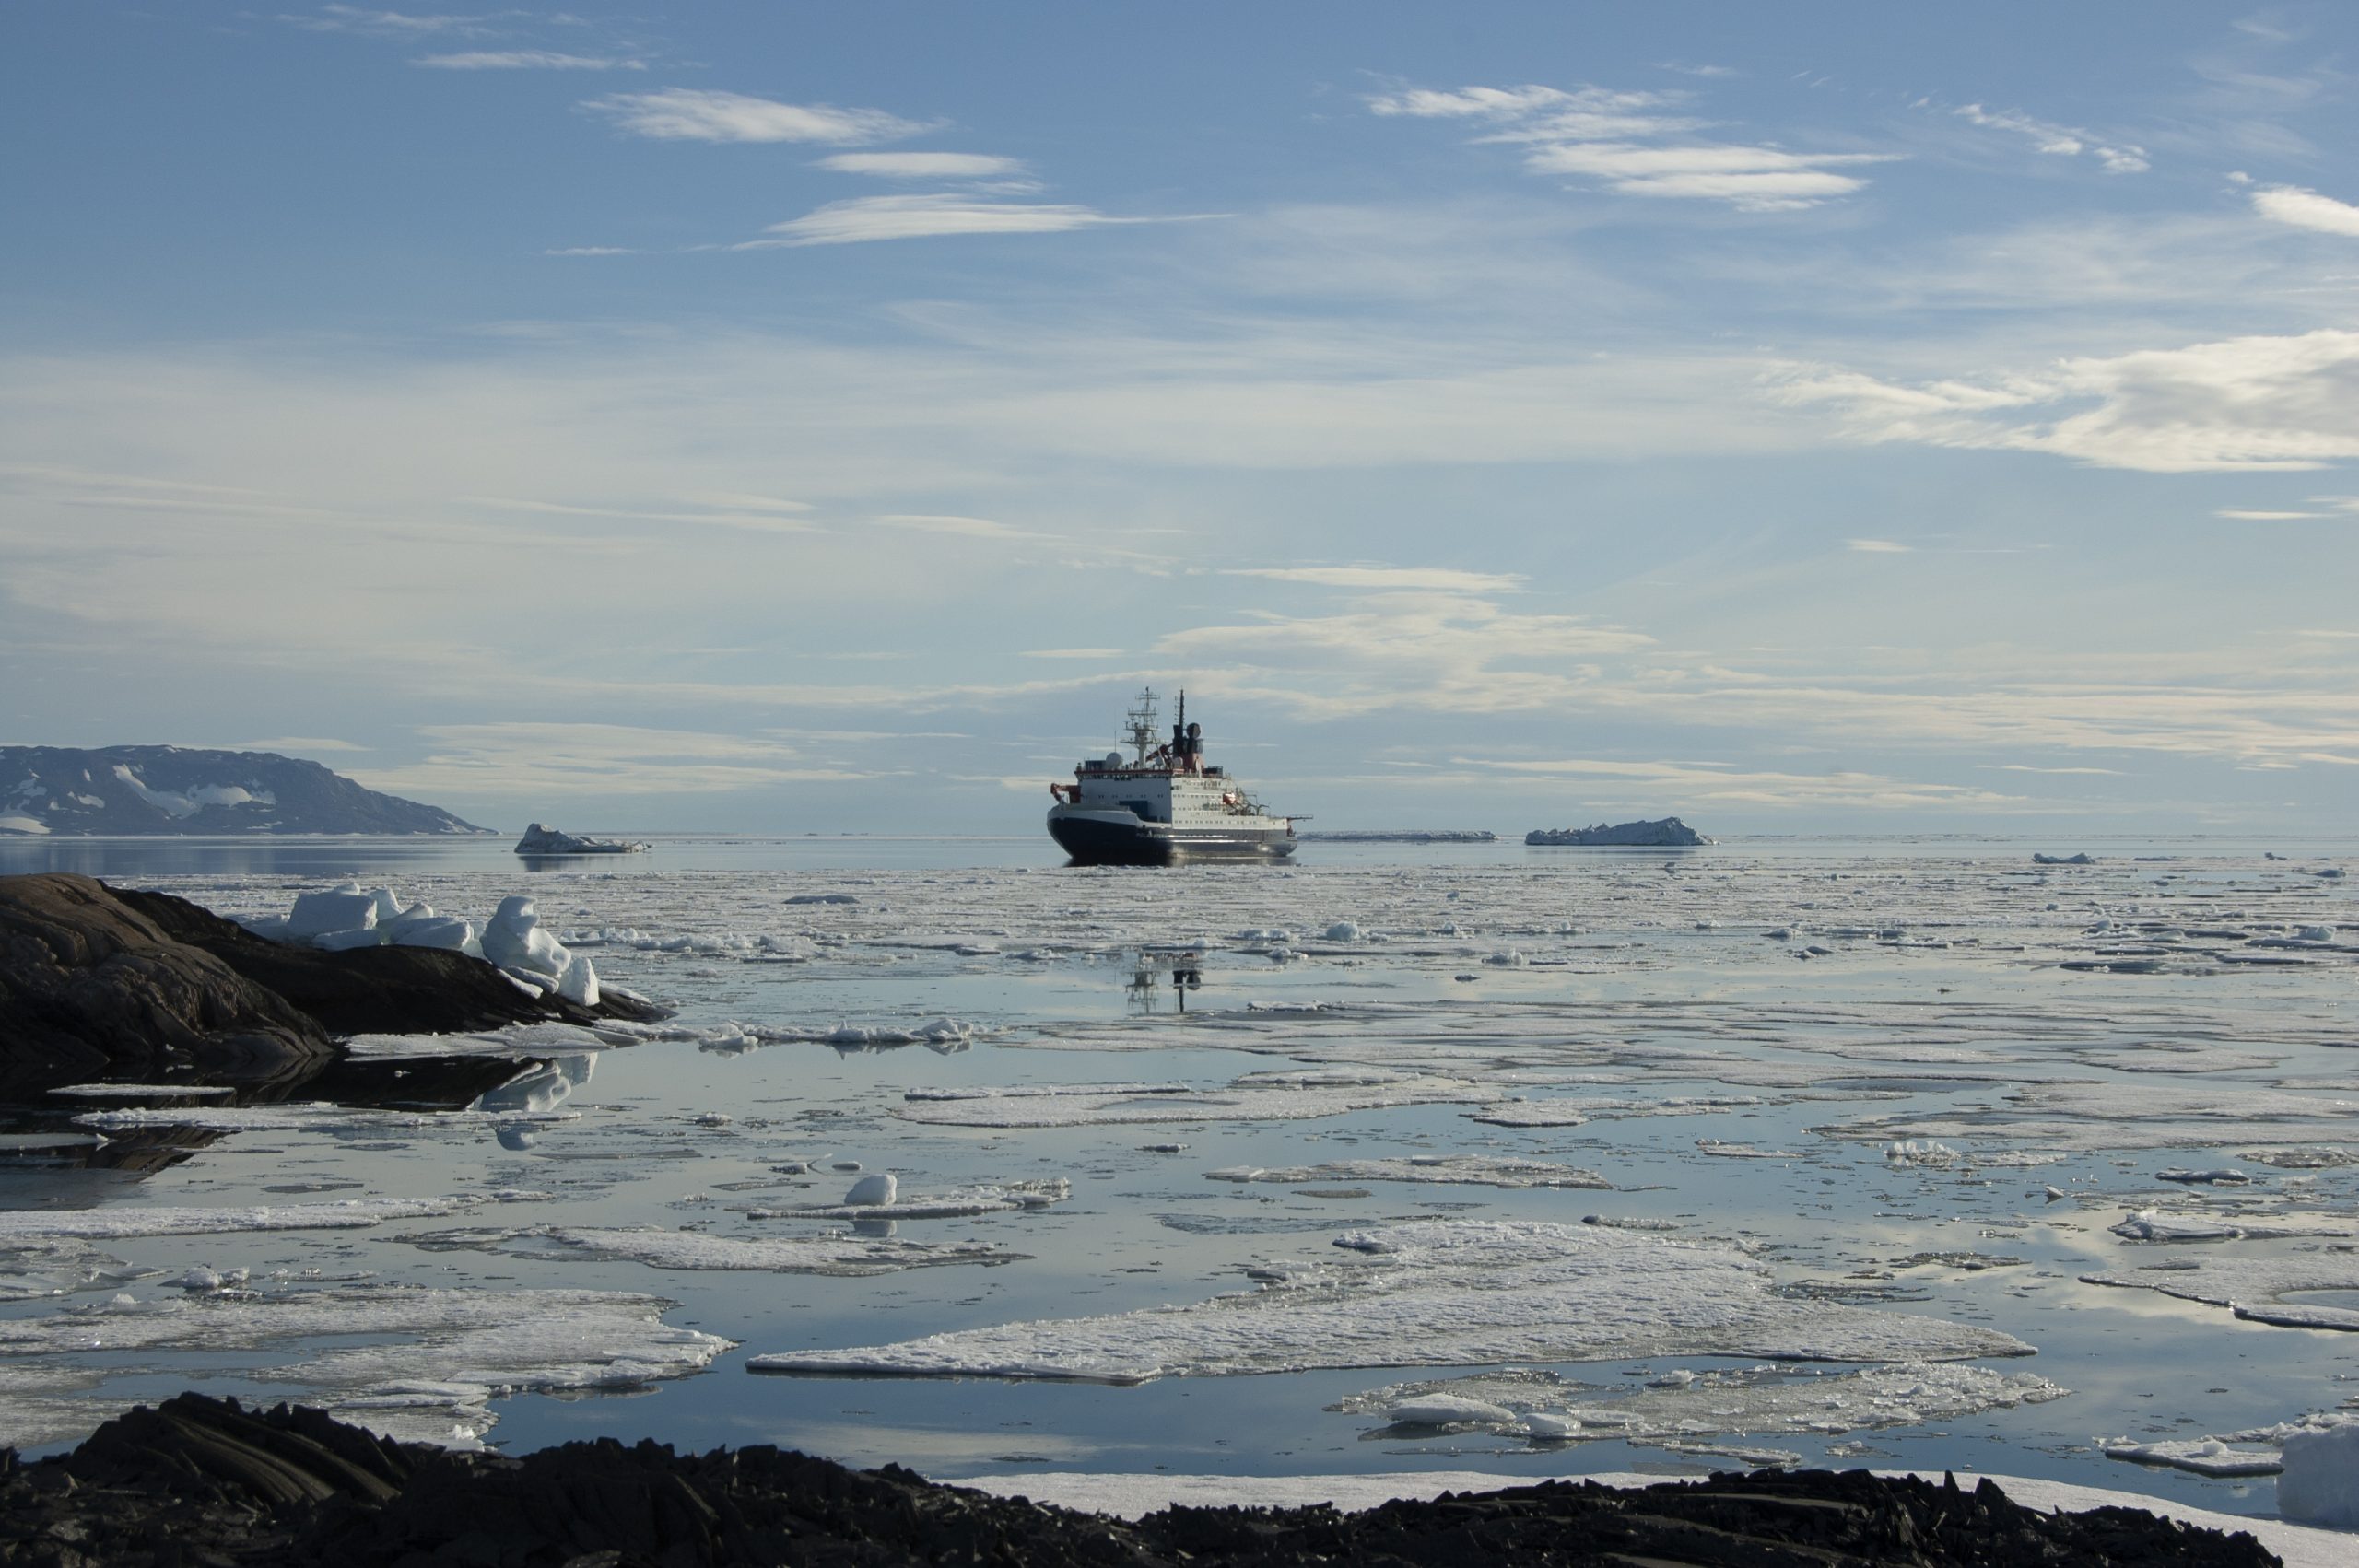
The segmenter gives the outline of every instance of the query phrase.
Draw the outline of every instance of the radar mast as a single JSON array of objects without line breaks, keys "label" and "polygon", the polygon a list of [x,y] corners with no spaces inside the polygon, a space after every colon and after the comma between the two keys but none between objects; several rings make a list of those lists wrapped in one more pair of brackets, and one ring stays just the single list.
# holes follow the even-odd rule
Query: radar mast
[{"label": "radar mast", "polygon": [[1156,695],[1150,686],[1143,690],[1137,703],[1126,715],[1127,738],[1136,752],[1134,766],[1144,767],[1150,753],[1159,745],[1158,715]]}]

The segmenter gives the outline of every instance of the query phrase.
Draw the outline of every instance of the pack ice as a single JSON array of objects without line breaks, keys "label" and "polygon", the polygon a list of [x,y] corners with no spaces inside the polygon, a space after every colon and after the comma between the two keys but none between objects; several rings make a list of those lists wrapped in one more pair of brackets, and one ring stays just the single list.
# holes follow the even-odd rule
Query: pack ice
[{"label": "pack ice", "polygon": [[1168,1375],[1208,1375],[1357,1366],[1491,1364],[1684,1354],[1865,1362],[1946,1360],[2033,1353],[2033,1347],[2001,1332],[1927,1317],[1772,1294],[1767,1270],[1733,1249],[1603,1228],[1510,1222],[1433,1221],[1344,1235],[1334,1243],[1347,1256],[1259,1270],[1260,1288],[1196,1303],[1093,1317],[1028,1322],[948,1333],[886,1345],[755,1356],[748,1367],[766,1372],[1074,1379],[1132,1385]]},{"label": "pack ice", "polygon": [[599,1001],[598,980],[589,959],[573,953],[541,926],[533,897],[508,895],[480,931],[468,920],[440,915],[424,901],[405,905],[391,887],[364,890],[355,881],[330,889],[299,894],[284,921],[258,923],[256,930],[280,940],[335,951],[379,945],[412,945],[457,951],[492,962],[522,988],[539,995],[554,993],[581,1005],[595,1007]]}]

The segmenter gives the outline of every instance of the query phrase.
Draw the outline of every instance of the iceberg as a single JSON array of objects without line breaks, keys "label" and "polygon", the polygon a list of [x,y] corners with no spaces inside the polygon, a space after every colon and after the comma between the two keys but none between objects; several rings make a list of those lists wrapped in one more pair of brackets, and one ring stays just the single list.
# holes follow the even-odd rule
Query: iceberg
[{"label": "iceberg", "polygon": [[651,847],[643,842],[602,839],[574,835],[535,822],[531,824],[515,847],[514,853],[525,856],[562,856],[646,852]]},{"label": "iceberg", "polygon": [[1661,819],[1594,825],[1581,828],[1537,829],[1526,834],[1525,844],[1534,846],[1684,848],[1709,846],[1716,841],[1695,831],[1675,815]]}]

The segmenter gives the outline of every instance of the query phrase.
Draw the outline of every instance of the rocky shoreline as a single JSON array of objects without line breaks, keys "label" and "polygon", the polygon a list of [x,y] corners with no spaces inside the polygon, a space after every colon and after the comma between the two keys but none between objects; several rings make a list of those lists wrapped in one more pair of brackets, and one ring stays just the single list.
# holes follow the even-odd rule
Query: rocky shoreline
[{"label": "rocky shoreline", "polygon": [[465,1032],[528,1022],[652,1018],[660,1011],[628,995],[608,995],[592,1009],[553,995],[529,996],[490,964],[460,952],[386,945],[335,953],[272,942],[193,903],[166,895],[115,888],[72,872],[0,877],[0,1094],[24,1094],[85,1079],[194,1071],[230,1080],[268,1080],[324,1070],[342,1058],[338,1039],[353,1035]]},{"label": "rocky shoreline", "polygon": [[306,1408],[257,1409],[188,1393],[111,1421],[71,1453],[28,1465],[0,1455],[0,1563],[65,1568],[162,1568],[168,1565],[467,1565],[471,1568],[699,1568],[708,1564],[1021,1564],[1032,1568],[1293,1568],[1316,1563],[1484,1568],[1501,1563],[1925,1568],[2050,1563],[2259,1568],[2280,1562],[2249,1537],[2194,1528],[2133,1508],[2048,1514],[2016,1504],[1997,1488],[1824,1471],[1764,1471],[1630,1490],[1562,1481],[1341,1513],[1326,1506],[1277,1510],[1171,1507],[1130,1523],[935,1483],[894,1465],[871,1472],[765,1445],[683,1456],[660,1444],[574,1443],[516,1457],[397,1445]]}]

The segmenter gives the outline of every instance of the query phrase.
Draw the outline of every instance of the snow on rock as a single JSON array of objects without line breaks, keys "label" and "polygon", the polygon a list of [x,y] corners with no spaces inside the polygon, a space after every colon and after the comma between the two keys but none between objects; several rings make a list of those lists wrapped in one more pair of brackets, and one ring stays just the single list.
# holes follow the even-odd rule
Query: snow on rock
[{"label": "snow on rock", "polygon": [[375,897],[362,890],[355,881],[329,890],[298,895],[283,932],[288,941],[313,941],[322,936],[346,931],[373,930],[378,918]]},{"label": "snow on rock", "polygon": [[2359,1422],[2290,1433],[2283,1441],[2278,1492],[2279,1512],[2286,1519],[2347,1530],[2359,1530]]},{"label": "snow on rock", "polygon": [[570,955],[554,935],[541,928],[533,897],[512,895],[501,901],[481,938],[486,958],[505,969],[516,969],[557,977],[564,972]]},{"label": "snow on rock", "polygon": [[1205,1172],[1208,1179],[1242,1183],[1300,1183],[1379,1181],[1482,1185],[1508,1188],[1553,1188],[1610,1189],[1612,1184],[1594,1172],[1551,1162],[1470,1155],[1343,1160],[1312,1166],[1280,1168],[1233,1166]]},{"label": "snow on rock", "polygon": [[1351,1366],[1465,1364],[1716,1354],[1871,1362],[2029,1354],[2031,1347],[2005,1333],[1936,1318],[1773,1294],[1768,1270],[1735,1249],[1598,1228],[1516,1222],[1430,1221],[1344,1235],[1335,1244],[1352,1256],[1269,1269],[1258,1289],[1195,1303],[1094,1317],[1020,1323],[934,1335],[893,1344],[756,1356],[755,1371],[1074,1379],[1132,1385],[1165,1375],[1264,1373]]}]

